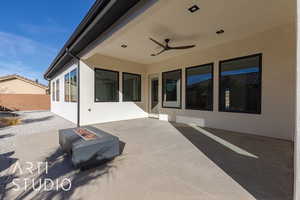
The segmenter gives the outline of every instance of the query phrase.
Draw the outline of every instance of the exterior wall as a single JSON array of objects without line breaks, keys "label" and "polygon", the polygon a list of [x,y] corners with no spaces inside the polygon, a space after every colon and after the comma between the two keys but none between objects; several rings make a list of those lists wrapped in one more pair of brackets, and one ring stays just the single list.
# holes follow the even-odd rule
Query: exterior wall
[{"label": "exterior wall", "polygon": [[[65,102],[64,99],[64,76],[71,71],[77,67],[77,65],[75,64],[73,64],[71,65],[62,71],[55,77],[50,81],[51,87],[51,112],[52,112],[74,123],[77,123],[77,102]],[[59,80],[59,101],[54,101],[52,100],[53,90],[52,85],[54,81],[55,83],[58,78]]]},{"label": "exterior wall", "polygon": [[0,94],[0,109],[7,110],[21,111],[30,110],[49,110],[50,108],[50,96],[45,94]]},{"label": "exterior wall", "polygon": [[295,80],[296,88],[295,90],[296,94],[296,104],[295,102],[296,107],[295,120],[296,123],[295,132],[294,155],[294,200],[299,200],[300,198],[300,0],[296,0],[297,4],[296,10],[297,16],[296,22],[297,32],[296,36],[297,38],[296,45],[297,43],[297,49],[296,62],[297,60],[296,67],[296,74],[295,72],[296,82]]},{"label": "exterior wall", "polygon": [[[162,116],[166,115],[170,121],[175,121],[179,119],[185,119],[186,122],[193,121],[201,121],[201,125],[217,128],[278,138],[293,140],[294,135],[295,97],[295,29],[294,25],[285,25],[253,36],[245,39],[224,44],[204,50],[182,55],[159,63],[147,66],[147,74],[160,73],[159,87],[160,95],[160,107],[161,105],[161,72],[182,68],[182,109],[172,109],[160,108],[159,111]],[[232,113],[226,112],[218,112],[218,91],[219,61],[237,57],[251,55],[258,53],[263,53],[262,74],[262,112],[260,115],[254,114]],[[185,110],[185,67],[209,63],[214,62],[214,111],[209,111]]]},{"label": "exterior wall", "polygon": [[46,90],[42,88],[29,83],[28,82],[17,79],[11,79],[9,80],[1,81],[0,84],[0,93],[3,94],[46,94]]},{"label": "exterior wall", "polygon": [[[80,124],[82,125],[106,122],[120,120],[124,120],[147,117],[147,99],[146,95],[147,81],[145,74],[145,67],[142,65],[128,61],[120,60],[96,54],[89,59],[85,61],[80,63]],[[94,76],[95,76],[94,71],[95,68],[99,68],[111,70],[119,71],[120,80],[119,83],[119,102],[94,102],[95,81]],[[141,94],[141,102],[122,102],[122,72],[125,72],[141,74],[142,93]]]}]

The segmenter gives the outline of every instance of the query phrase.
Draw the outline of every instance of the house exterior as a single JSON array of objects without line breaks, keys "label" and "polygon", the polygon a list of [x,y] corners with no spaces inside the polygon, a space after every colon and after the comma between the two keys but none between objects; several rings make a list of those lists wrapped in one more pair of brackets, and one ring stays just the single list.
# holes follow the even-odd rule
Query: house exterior
[{"label": "house exterior", "polygon": [[49,91],[48,87],[42,84],[19,75],[13,74],[15,75],[11,75],[5,76],[0,77],[0,106],[2,110],[50,110],[50,102]]},{"label": "house exterior", "polygon": [[[236,0],[229,2],[212,1],[160,0],[140,1],[136,0],[124,1],[108,1],[96,1],[96,2],[44,74],[45,78],[49,80],[52,88],[51,111],[79,125],[83,125],[147,117],[154,117],[162,120],[196,124],[200,126],[210,127],[282,139],[295,141],[295,199],[300,198],[298,192],[298,157],[299,97],[298,66],[299,31],[297,27],[297,0],[267,2],[257,1],[242,1]],[[169,46],[195,45],[195,48],[166,51],[156,56],[150,56],[161,51],[166,39],[170,39]]]},{"label": "house exterior", "polygon": [[0,94],[47,94],[48,90],[48,87],[42,84],[24,77],[15,74],[13,75],[9,75],[0,77]]}]

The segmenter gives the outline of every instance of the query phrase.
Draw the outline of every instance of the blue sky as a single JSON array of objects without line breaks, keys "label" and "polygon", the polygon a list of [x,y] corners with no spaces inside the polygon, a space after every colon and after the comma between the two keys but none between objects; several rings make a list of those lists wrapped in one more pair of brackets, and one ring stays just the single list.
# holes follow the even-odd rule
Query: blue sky
[{"label": "blue sky", "polygon": [[18,74],[33,79],[39,79],[39,81],[45,84],[47,83],[43,78],[43,73],[47,68],[58,52],[75,29],[94,2],[94,0],[10,0],[1,2],[0,17],[0,76],[11,74]]},{"label": "blue sky", "polygon": [[248,73],[259,72],[259,68],[257,67],[252,67],[243,69],[237,70],[235,70],[225,71],[220,74],[224,76],[230,75],[243,74]]},{"label": "blue sky", "polygon": [[212,78],[212,75],[207,73],[208,74],[205,74],[193,75],[189,77],[187,83],[188,81],[188,85],[190,85],[196,83],[197,83],[208,80]]},{"label": "blue sky", "polygon": [[[259,68],[257,67],[252,67],[243,69],[237,70],[235,70],[225,71],[221,73],[221,75],[226,76],[230,75],[245,74],[255,72],[259,72]],[[201,74],[199,75],[193,75],[188,78],[188,83],[189,85],[192,84],[208,80],[212,78],[211,74]]]}]

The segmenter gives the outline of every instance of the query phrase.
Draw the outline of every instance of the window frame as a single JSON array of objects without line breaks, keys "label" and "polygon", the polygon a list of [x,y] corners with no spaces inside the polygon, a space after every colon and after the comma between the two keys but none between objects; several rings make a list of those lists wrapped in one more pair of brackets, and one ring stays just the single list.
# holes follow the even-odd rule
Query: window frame
[{"label": "window frame", "polygon": [[[142,85],[141,74],[138,74],[126,72],[122,72],[122,102],[141,102],[142,90]],[[124,76],[125,74],[130,75],[138,76],[140,82],[138,83],[140,83],[140,87],[139,96],[138,100],[124,100]]]},{"label": "window frame", "polygon": [[[214,62],[209,62],[211,63],[204,64],[188,67],[185,68],[185,109],[187,110],[191,110],[208,111],[213,111],[214,109]],[[212,70],[211,72],[212,76],[211,81],[212,79],[212,86],[211,90],[212,98],[212,108],[210,109],[192,108],[187,107],[187,104],[186,104],[188,96],[186,95],[187,93],[187,73],[188,69],[198,68],[206,66],[207,66],[210,65]]]},{"label": "window frame", "polygon": [[[169,71],[162,72],[162,85],[161,106],[162,108],[177,109],[182,109],[182,68],[178,69],[177,69]],[[173,107],[165,106],[163,105],[164,99],[164,74],[172,72],[175,72],[178,71],[180,72],[180,106],[178,107]]]},{"label": "window frame", "polygon": [[55,83],[56,82],[55,86],[56,85],[55,89],[56,87],[56,101],[59,102],[60,102],[60,79],[58,79],[60,78],[56,79]]},{"label": "window frame", "polygon": [[[94,71],[94,103],[110,102],[120,102],[120,97],[119,93],[120,85],[119,87],[120,80],[119,71],[111,70],[100,68],[95,68]],[[118,97],[117,95],[118,99],[115,101],[104,101],[98,100],[97,102],[96,97],[96,71],[99,70],[111,72],[117,73],[117,89]]]},{"label": "window frame", "polygon": [[[67,103],[77,103],[78,99],[78,70],[77,70],[78,68],[77,67],[64,74],[64,82],[63,80],[64,84],[64,102]],[[76,82],[76,100],[73,100],[72,102],[71,93],[71,73],[74,72],[75,70]],[[66,81],[65,77],[68,76],[68,86],[69,93],[68,95],[69,99],[70,100],[66,101]]]},{"label": "window frame", "polygon": [[[256,54],[255,54],[239,57],[223,60],[219,61],[219,76],[218,74],[219,82],[218,80],[219,84],[218,89],[219,90],[218,95],[219,95],[218,100],[219,100],[218,105],[218,110],[219,112],[234,113],[254,114],[260,115],[261,113],[262,95],[262,59],[263,55],[262,53],[258,53]],[[259,59],[259,67],[258,65],[259,71],[258,73],[259,77],[258,81],[259,86],[258,103],[258,108],[257,112],[241,111],[235,110],[231,110],[225,111],[227,110],[222,110],[221,105],[221,76],[222,71],[221,70],[221,66],[224,62],[228,62],[238,60],[249,58],[253,58],[251,57],[258,57]]]},{"label": "window frame", "polygon": [[[77,67],[75,68],[69,72],[68,71],[69,77],[69,102],[72,103],[77,103],[78,99],[78,69]],[[72,92],[71,88],[72,90],[71,85],[71,73],[74,72],[75,70],[76,84],[76,100],[72,100]]]},{"label": "window frame", "polygon": [[[64,77],[64,102],[68,103],[71,102],[70,99],[70,73],[69,72],[65,74]],[[68,76],[68,90],[69,92],[68,97],[68,101],[66,101],[66,76]]]},{"label": "window frame", "polygon": [[53,80],[52,83],[52,101],[55,102],[56,100],[56,80]]}]

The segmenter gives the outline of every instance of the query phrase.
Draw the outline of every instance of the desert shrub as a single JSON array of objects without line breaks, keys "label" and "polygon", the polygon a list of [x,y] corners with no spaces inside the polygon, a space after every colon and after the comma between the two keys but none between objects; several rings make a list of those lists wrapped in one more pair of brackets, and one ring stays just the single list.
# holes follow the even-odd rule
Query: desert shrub
[{"label": "desert shrub", "polygon": [[0,126],[11,126],[19,124],[21,122],[20,118],[16,117],[10,117],[6,118],[0,118]]}]

